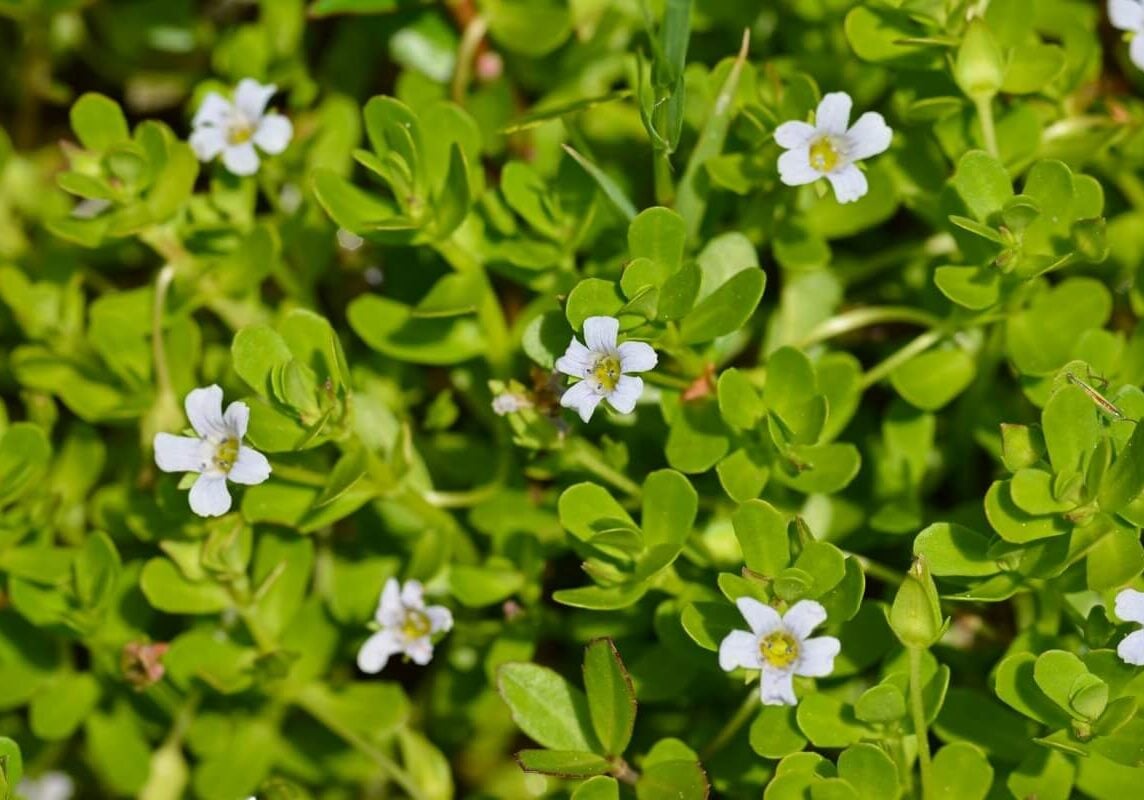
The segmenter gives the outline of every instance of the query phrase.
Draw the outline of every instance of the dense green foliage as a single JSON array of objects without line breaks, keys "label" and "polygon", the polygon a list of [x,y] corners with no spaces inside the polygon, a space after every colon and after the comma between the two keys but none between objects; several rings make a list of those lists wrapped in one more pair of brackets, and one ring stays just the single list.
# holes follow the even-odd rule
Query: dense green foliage
[{"label": "dense green foliage", "polygon": [[1144,7],[1136,0],[354,0],[0,0],[0,797],[63,800],[48,784],[69,775],[76,797],[225,800],[501,798],[855,800],[1127,800],[1144,785],[1144,583],[1144,101]]}]

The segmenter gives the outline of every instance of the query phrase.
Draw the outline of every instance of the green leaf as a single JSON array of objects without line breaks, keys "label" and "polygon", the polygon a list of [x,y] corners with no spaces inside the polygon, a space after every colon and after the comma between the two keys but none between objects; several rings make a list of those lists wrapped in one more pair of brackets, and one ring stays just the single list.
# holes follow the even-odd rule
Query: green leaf
[{"label": "green leaf", "polygon": [[680,337],[685,344],[693,344],[705,342],[738,330],[753,313],[763,294],[766,282],[766,274],[760,269],[747,269],[738,272],[708,296],[699,302],[683,319],[680,325]]},{"label": "green leaf", "polygon": [[542,56],[556,49],[567,39],[572,29],[572,15],[566,0],[490,0],[482,6],[483,13],[488,16],[489,31],[499,44],[512,52],[532,57]]},{"label": "green leaf", "polygon": [[752,500],[741,504],[732,517],[734,532],[740,546],[746,566],[758,574],[773,577],[790,564],[790,548],[787,530],[788,522],[786,517],[767,502],[760,500]]},{"label": "green leaf", "polygon": [[39,426],[28,422],[17,422],[7,427],[0,435],[0,506],[6,505],[18,499],[39,484],[47,469],[51,454],[51,446],[45,433]]},{"label": "green leaf", "polygon": [[84,148],[94,151],[103,151],[130,138],[130,134],[125,116],[117,103],[113,100],[101,94],[89,92],[81,96],[73,105],[69,113],[71,125]]},{"label": "green leaf", "polygon": [[952,301],[971,310],[982,310],[990,307],[997,303],[1000,297],[1001,281],[999,272],[977,267],[943,266],[935,270],[934,281],[939,290]]},{"label": "green leaf", "polygon": [[558,750],[524,750],[516,753],[516,758],[522,769],[527,772],[534,772],[568,778],[581,778],[607,774],[612,767],[608,759],[594,753]]},{"label": "green leaf", "polygon": [[862,743],[849,747],[840,754],[837,765],[839,777],[855,788],[861,800],[897,800],[901,795],[897,769],[892,759],[880,748],[874,745]]},{"label": "green leaf", "polygon": [[934,756],[932,767],[933,800],[985,800],[993,781],[993,767],[977,747],[967,743],[957,742],[945,746]]},{"label": "green leaf", "polygon": [[1120,512],[1144,492],[1144,424],[1137,422],[1133,433],[1127,444],[1122,448],[1100,485],[1098,501],[1102,509],[1112,513]]},{"label": "green leaf", "polygon": [[585,694],[551,670],[534,664],[510,663],[502,665],[497,674],[497,684],[500,694],[511,710],[514,721],[531,738],[548,749],[561,750],[599,752],[600,747],[592,730],[591,716]]},{"label": "green leaf", "polygon": [[348,308],[348,319],[353,330],[372,348],[384,354],[400,360],[429,365],[451,365],[477,357],[486,352],[486,344],[481,327],[472,317],[422,318],[416,317],[412,308],[387,298],[374,295],[363,295],[351,302]]},{"label": "green leaf", "polygon": [[956,349],[936,350],[918,355],[894,369],[890,376],[891,383],[902,397],[916,407],[925,410],[937,410],[948,404],[971,384],[976,374],[974,360],[962,350]]},{"label": "green leaf", "polygon": [[231,606],[232,600],[226,589],[216,583],[208,581],[192,581],[186,578],[170,560],[162,557],[148,560],[140,576],[140,586],[149,603],[158,610],[177,614],[207,614],[219,612]]},{"label": "green leaf", "polygon": [[609,639],[597,639],[590,643],[586,649],[583,670],[588,703],[594,729],[606,755],[613,756],[622,755],[630,740],[634,727],[636,712],[636,699],[633,685],[613,642]]},{"label": "green leaf", "polygon": [[0,736],[0,773],[7,782],[0,784],[0,788],[7,790],[10,787],[16,787],[20,782],[23,776],[23,763],[21,751],[18,744],[11,738]]},{"label": "green leaf", "polygon": [[1056,474],[1081,472],[1088,455],[1102,434],[1102,426],[1097,414],[1096,407],[1080,387],[1073,385],[1066,385],[1056,392],[1046,404],[1042,414],[1042,427],[1050,461]]},{"label": "green leaf", "polygon": [[866,690],[858,699],[855,704],[855,715],[860,720],[871,723],[888,723],[903,719],[907,712],[905,696],[897,686],[891,683],[883,683]]},{"label": "green leaf", "polygon": [[647,258],[657,267],[665,279],[681,268],[686,240],[686,232],[682,218],[673,210],[657,206],[646,209],[632,220],[628,229],[628,247],[632,258]]},{"label": "green leaf", "polygon": [[1012,501],[1009,481],[996,481],[990,486],[985,498],[985,513],[991,525],[1001,538],[1009,542],[1020,544],[1061,535],[1067,532],[1072,527],[1059,516],[1034,516],[1023,511]]},{"label": "green leaf", "polygon": [[686,760],[669,760],[658,762],[644,768],[636,785],[636,795],[639,800],[707,800],[709,789],[706,774],[699,762]]},{"label": "green leaf", "polygon": [[920,532],[914,540],[913,554],[924,556],[932,574],[939,576],[983,577],[996,574],[1001,569],[995,560],[989,557],[989,539],[976,531],[954,523],[934,523]]},{"label": "green leaf", "polygon": [[588,278],[579,282],[569,295],[565,307],[565,313],[569,323],[573,329],[580,330],[587,318],[594,316],[617,316],[625,303],[614,282],[593,278]]},{"label": "green leaf", "polygon": [[796,724],[796,708],[787,706],[763,706],[749,728],[749,741],[752,749],[760,756],[770,759],[780,759],[804,749],[809,741],[801,733]]},{"label": "green leaf", "polygon": [[613,778],[605,776],[597,776],[589,779],[580,784],[572,794],[572,800],[620,800],[619,783]]},{"label": "green leaf", "polygon": [[636,209],[617,182],[601,169],[568,145],[564,143],[563,149],[589,174],[620,213],[630,222],[636,217]]},{"label": "green leaf", "polygon": [[814,444],[818,439],[825,424],[828,411],[827,402],[816,390],[817,382],[813,367],[807,357],[794,347],[783,347],[772,353],[767,362],[767,382],[764,390],[763,399],[770,417],[772,439],[781,447],[787,444]]}]

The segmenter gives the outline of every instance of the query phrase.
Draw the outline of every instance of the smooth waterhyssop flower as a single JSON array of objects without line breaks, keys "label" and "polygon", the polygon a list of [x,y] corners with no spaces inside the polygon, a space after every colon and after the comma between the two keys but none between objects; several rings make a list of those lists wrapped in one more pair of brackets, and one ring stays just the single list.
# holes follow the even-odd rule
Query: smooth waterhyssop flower
[{"label": "smooth waterhyssop flower", "polygon": [[17,787],[17,795],[27,800],[70,800],[73,796],[75,789],[74,783],[71,777],[62,771],[47,772],[36,778],[24,778]]},{"label": "smooth waterhyssop flower", "polygon": [[532,402],[526,397],[520,394],[508,391],[505,391],[494,397],[491,404],[493,411],[499,416],[505,416],[509,414],[515,413],[532,406]]},{"label": "smooth waterhyssop flower", "polygon": [[240,81],[235,90],[233,103],[213,91],[207,94],[192,121],[193,131],[189,141],[200,161],[211,161],[221,153],[223,162],[229,171],[240,176],[252,175],[258,171],[260,161],[255,145],[267,154],[276,155],[284,151],[292,138],[293,130],[290,120],[281,114],[266,111],[267,104],[277,90],[276,85],[263,85],[249,78]]},{"label": "smooth waterhyssop flower", "polygon": [[826,94],[816,109],[814,125],[799,121],[785,122],[774,131],[775,142],[788,151],[779,156],[778,166],[782,182],[791,186],[809,184],[823,177],[829,180],[839,203],[854,202],[867,194],[868,186],[867,179],[855,162],[880,154],[890,147],[892,133],[881,114],[867,111],[848,129],[852,106],[852,98],[845,91]]},{"label": "smooth waterhyssop flower", "polygon": [[[1118,593],[1115,599],[1115,613],[1118,618],[1125,621],[1135,622],[1144,625],[1144,592],[1131,589],[1125,589]],[[1144,629],[1140,629],[1126,636],[1119,644],[1117,648],[1118,656],[1126,663],[1138,666],[1144,666]]]},{"label": "smooth waterhyssop flower", "polygon": [[569,376],[582,379],[566,390],[560,401],[563,407],[576,409],[584,423],[589,421],[597,405],[605,398],[616,411],[626,414],[632,412],[643,390],[643,380],[627,373],[643,372],[653,369],[657,362],[657,355],[651,346],[642,342],[629,341],[617,345],[619,322],[614,317],[596,316],[585,320],[583,327],[586,346],[574,337],[565,352],[555,363],[556,369]]},{"label": "smooth waterhyssop flower", "polygon": [[1137,67],[1144,70],[1144,0],[1109,0],[1108,11],[1111,24],[1116,28],[1131,34],[1131,40],[1129,48],[1130,58]]},{"label": "smooth waterhyssop flower", "polygon": [[156,433],[153,444],[156,463],[161,470],[168,472],[195,472],[200,474],[189,492],[190,507],[196,514],[207,517],[225,514],[231,508],[231,497],[227,487],[227,480],[242,484],[251,485],[262,483],[270,476],[271,468],[265,456],[242,443],[248,426],[250,410],[242,401],[231,402],[224,413],[222,409],[223,391],[218,385],[192,390],[185,399],[186,414],[197,436],[178,436],[167,433]]},{"label": "smooth waterhyssop flower", "polygon": [[812,631],[827,619],[826,611],[820,603],[810,600],[802,600],[796,603],[782,616],[772,607],[750,597],[740,597],[736,603],[751,631],[736,630],[726,636],[721,643],[719,651],[720,668],[729,672],[737,668],[761,670],[760,688],[762,703],[768,705],[796,705],[798,701],[793,690],[793,676],[824,677],[832,672],[835,658],[841,649],[839,639],[829,636],[809,638]]},{"label": "smooth waterhyssop flower", "polygon": [[453,624],[453,617],[448,608],[439,605],[426,606],[423,597],[423,589],[419,581],[409,580],[402,586],[395,578],[390,578],[385,584],[375,616],[381,630],[369,637],[358,652],[357,663],[362,672],[377,673],[383,669],[392,655],[402,653],[419,665],[426,665],[431,661],[433,654],[432,635],[449,631]]}]

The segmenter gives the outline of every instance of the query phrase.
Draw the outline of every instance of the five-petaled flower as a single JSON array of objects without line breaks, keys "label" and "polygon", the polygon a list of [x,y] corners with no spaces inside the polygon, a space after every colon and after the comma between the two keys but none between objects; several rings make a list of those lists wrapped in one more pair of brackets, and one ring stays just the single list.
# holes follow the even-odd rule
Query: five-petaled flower
[{"label": "five-petaled flower", "polygon": [[[1115,599],[1115,615],[1122,620],[1138,623],[1144,626],[1144,592],[1132,589],[1124,589],[1118,593]],[[1128,634],[1119,644],[1117,648],[1118,656],[1126,663],[1138,666],[1144,666],[1144,628]]]},{"label": "five-petaled flower", "polygon": [[643,342],[629,341],[617,345],[619,322],[615,317],[595,316],[584,320],[583,330],[586,346],[574,337],[565,352],[555,363],[556,369],[569,376],[582,379],[565,391],[560,402],[563,407],[576,409],[584,423],[589,421],[597,405],[605,398],[618,413],[631,413],[643,391],[643,380],[627,373],[643,372],[653,369],[657,362],[657,355],[651,346]]},{"label": "five-petaled flower", "polygon": [[432,635],[449,631],[453,624],[453,617],[448,608],[438,605],[426,606],[423,597],[423,588],[417,580],[406,581],[403,586],[394,578],[390,578],[384,586],[375,616],[380,629],[366,640],[359,650],[357,662],[362,672],[377,673],[383,669],[392,655],[402,653],[419,665],[427,665],[433,657]]},{"label": "five-petaled flower", "polygon": [[890,147],[892,133],[881,114],[867,111],[848,129],[852,106],[852,98],[846,92],[835,92],[824,96],[816,109],[814,125],[801,121],[789,121],[779,126],[774,133],[775,141],[787,151],[779,157],[778,168],[782,182],[791,186],[810,184],[823,177],[829,179],[839,204],[852,202],[864,197],[868,190],[867,179],[855,162],[880,154]]},{"label": "five-petaled flower", "polygon": [[1131,35],[1129,50],[1130,58],[1137,67],[1144,70],[1144,0],[1109,0],[1108,11],[1111,24],[1116,28],[1126,32]]},{"label": "five-petaled flower", "polygon": [[284,151],[292,138],[293,128],[289,119],[280,114],[266,111],[267,104],[277,90],[276,85],[263,85],[252,79],[240,80],[235,90],[233,103],[214,92],[207,93],[192,121],[193,130],[189,142],[200,161],[211,161],[221,153],[224,165],[233,174],[241,176],[253,175],[258,171],[260,160],[255,145],[267,154],[276,155]]},{"label": "five-petaled flower", "polygon": [[767,705],[796,705],[798,701],[793,690],[793,676],[824,677],[832,672],[835,658],[841,649],[839,639],[829,636],[809,638],[812,631],[826,620],[827,615],[823,605],[811,600],[799,600],[782,616],[772,607],[750,597],[742,597],[737,600],[737,606],[750,627],[750,631],[734,630],[722,640],[719,651],[720,668],[728,672],[738,668],[761,670],[760,690],[762,702]]},{"label": "five-petaled flower", "polygon": [[226,480],[248,485],[263,483],[269,476],[271,468],[265,456],[253,449],[242,444],[249,422],[249,407],[241,401],[231,402],[224,413],[222,409],[223,391],[218,385],[192,390],[185,399],[185,410],[196,436],[178,436],[167,433],[156,433],[153,444],[156,463],[161,470],[168,472],[194,472],[199,474],[189,493],[190,508],[197,514],[204,517],[219,516],[228,512],[232,503]]}]

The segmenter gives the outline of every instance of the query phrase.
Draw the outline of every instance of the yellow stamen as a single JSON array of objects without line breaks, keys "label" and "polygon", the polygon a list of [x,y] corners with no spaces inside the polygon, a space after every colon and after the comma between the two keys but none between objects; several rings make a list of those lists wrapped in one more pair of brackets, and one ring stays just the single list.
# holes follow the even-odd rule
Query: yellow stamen
[{"label": "yellow stamen", "polygon": [[215,468],[224,473],[229,473],[233,467],[237,459],[240,447],[240,443],[238,439],[232,437],[225,440],[216,448],[212,461]]},{"label": "yellow stamen", "polygon": [[239,145],[245,143],[251,139],[254,133],[254,128],[244,120],[232,122],[228,129],[227,137],[229,145]]},{"label": "yellow stamen", "polygon": [[401,627],[401,631],[404,638],[408,640],[417,639],[429,634],[431,631],[431,623],[426,613],[416,609],[407,609]]},{"label": "yellow stamen", "polygon": [[827,173],[833,171],[838,165],[840,157],[831,140],[828,136],[824,136],[813,143],[809,149],[809,163],[812,168],[820,172]]},{"label": "yellow stamen", "polygon": [[614,390],[622,375],[620,362],[619,358],[609,355],[604,355],[597,360],[591,372],[592,377],[605,392]]},{"label": "yellow stamen", "polygon": [[759,646],[760,653],[764,660],[775,667],[785,669],[790,667],[797,660],[799,653],[798,641],[790,634],[784,631],[778,631],[767,636],[760,641]]}]

